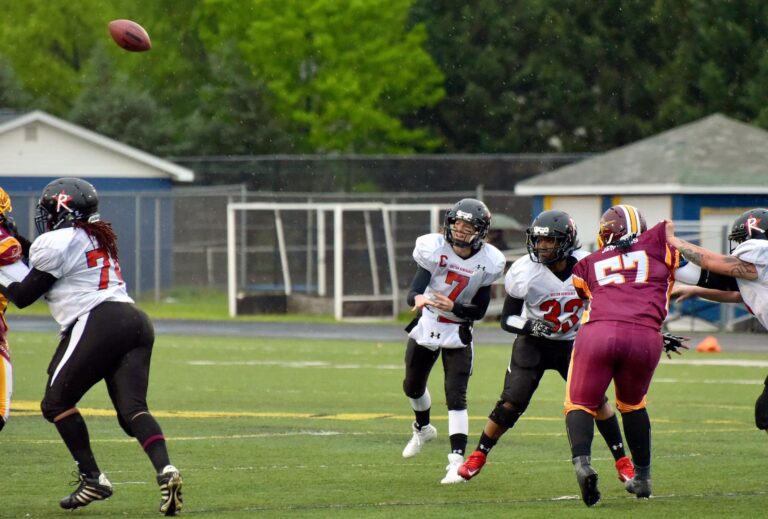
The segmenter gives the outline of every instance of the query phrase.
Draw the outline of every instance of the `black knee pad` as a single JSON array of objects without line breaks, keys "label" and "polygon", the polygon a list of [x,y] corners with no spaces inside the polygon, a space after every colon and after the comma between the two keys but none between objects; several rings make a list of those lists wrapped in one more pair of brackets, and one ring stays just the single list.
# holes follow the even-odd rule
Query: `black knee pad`
[{"label": "black knee pad", "polygon": [[446,397],[446,401],[448,410],[462,410],[467,409],[467,404],[466,393],[460,390],[456,389],[452,389],[447,391]]},{"label": "black knee pad", "polygon": [[55,417],[68,410],[72,408],[72,406],[64,406],[60,404],[54,404],[49,402],[44,399],[40,405],[42,414],[45,419],[53,424]]},{"label": "black knee pad", "polygon": [[0,431],[2,430],[6,422],[5,422],[4,418],[0,417]]},{"label": "black knee pad", "polygon": [[406,396],[413,399],[417,399],[424,395],[426,390],[426,386],[420,383],[415,383],[406,379],[403,382],[403,390]]},{"label": "black knee pad", "polygon": [[764,430],[768,430],[768,378],[766,378],[765,384],[762,394],[757,399],[755,405],[755,424],[758,429]]},{"label": "black knee pad", "polygon": [[504,406],[504,400],[499,400],[491,413],[490,413],[489,418],[495,423],[500,426],[508,429],[513,427],[521,415],[524,411],[524,409],[520,410],[518,408],[514,403],[511,408]]}]

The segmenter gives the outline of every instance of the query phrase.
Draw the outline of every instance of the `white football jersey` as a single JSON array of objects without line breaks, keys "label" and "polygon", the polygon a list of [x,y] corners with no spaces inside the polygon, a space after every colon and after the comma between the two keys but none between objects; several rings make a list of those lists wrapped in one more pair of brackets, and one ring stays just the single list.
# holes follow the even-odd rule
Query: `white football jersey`
[{"label": "white football jersey", "polygon": [[751,239],[741,242],[731,254],[745,262],[751,263],[756,266],[758,276],[756,280],[736,279],[743,300],[749,309],[763,326],[768,330],[768,241]]},{"label": "white football jersey", "polygon": [[[440,293],[454,301],[469,305],[481,286],[489,286],[502,275],[505,264],[505,257],[498,249],[486,242],[471,258],[464,259],[457,255],[441,233],[434,233],[421,236],[416,240],[413,257],[417,264],[431,273],[431,280],[423,295],[429,298],[431,294]],[[451,313],[425,306],[418,324],[408,335],[421,345],[435,349],[438,347],[453,348],[465,347],[458,337],[459,324],[465,321]]]},{"label": "white football jersey", "polygon": [[53,275],[57,280],[45,296],[54,319],[65,329],[80,316],[88,312],[104,301],[133,302],[127,293],[125,284],[120,273],[119,264],[109,256],[106,250],[97,246],[95,240],[91,239],[83,229],[65,228],[43,233],[33,243],[30,250],[30,266]]},{"label": "white football jersey", "polygon": [[[567,280],[561,281],[546,265],[532,261],[529,255],[525,255],[514,262],[507,272],[505,279],[505,290],[510,297],[524,300],[522,317],[529,319],[541,319],[555,324],[555,329],[548,339],[555,340],[574,340],[583,310],[584,302],[575,292],[571,275]],[[571,254],[578,260],[587,256],[587,252],[576,250]]]}]

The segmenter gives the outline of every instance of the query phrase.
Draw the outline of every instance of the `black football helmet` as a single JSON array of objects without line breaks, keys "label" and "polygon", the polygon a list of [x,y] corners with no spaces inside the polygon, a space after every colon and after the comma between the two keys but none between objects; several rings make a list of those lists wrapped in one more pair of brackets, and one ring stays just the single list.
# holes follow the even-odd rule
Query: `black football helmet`
[{"label": "black football helmet", "polygon": [[74,221],[94,222],[99,220],[98,207],[98,197],[95,187],[86,181],[78,178],[61,178],[51,182],[44,188],[38,203],[35,219],[36,229],[40,234],[61,228],[71,227]]},{"label": "black football helmet", "polygon": [[[455,204],[453,208],[447,211],[444,220],[444,236],[446,241],[451,244],[460,247],[470,247],[475,250],[480,249],[487,234],[490,228],[491,218],[491,214],[486,205],[482,202],[475,199],[468,198],[461,200]],[[469,223],[475,227],[476,232],[468,242],[457,240],[453,238],[452,233],[453,226],[457,220],[463,220]]]},{"label": "black football helmet", "polygon": [[602,248],[607,245],[615,244],[621,240],[627,242],[647,230],[647,226],[644,218],[640,212],[636,207],[625,204],[612,206],[604,212],[601,218],[598,236],[598,247]]},{"label": "black football helmet", "polygon": [[[529,255],[532,261],[548,265],[555,263],[571,255],[574,250],[580,247],[577,238],[577,231],[575,223],[567,212],[556,210],[549,210],[541,213],[535,218],[530,227],[526,231],[526,244]],[[544,259],[539,257],[537,249],[537,242],[540,237],[556,238],[556,252],[552,258]]]},{"label": "black football helmet", "polygon": [[735,249],[738,244],[750,239],[757,239],[768,240],[768,209],[762,208],[755,208],[747,211],[742,214],[736,219],[732,225],[731,230],[728,236],[731,252]]}]

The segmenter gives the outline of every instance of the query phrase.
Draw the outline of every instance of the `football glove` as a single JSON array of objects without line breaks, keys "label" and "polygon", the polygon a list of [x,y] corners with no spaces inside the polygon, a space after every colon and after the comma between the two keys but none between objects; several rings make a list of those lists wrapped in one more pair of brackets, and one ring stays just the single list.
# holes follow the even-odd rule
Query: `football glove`
[{"label": "football glove", "polygon": [[555,325],[549,321],[537,319],[528,319],[523,328],[523,332],[535,337],[547,337],[551,335],[555,327]]},{"label": "football glove", "polygon": [[11,216],[5,215],[2,220],[2,224],[11,236],[16,237],[18,234],[18,229],[15,220]]},{"label": "football glove", "polygon": [[664,350],[665,354],[666,352],[667,357],[671,359],[671,353],[675,353],[680,356],[682,353],[679,349],[688,349],[690,348],[686,345],[682,343],[691,339],[689,337],[677,336],[667,332],[662,334]]}]

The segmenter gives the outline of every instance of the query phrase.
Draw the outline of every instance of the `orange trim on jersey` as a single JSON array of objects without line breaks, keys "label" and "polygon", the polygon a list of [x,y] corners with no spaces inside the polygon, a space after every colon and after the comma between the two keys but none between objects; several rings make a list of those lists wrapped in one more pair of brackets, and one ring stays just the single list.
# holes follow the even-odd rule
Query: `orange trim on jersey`
[{"label": "orange trim on jersey", "polygon": [[591,300],[592,296],[590,291],[588,285],[585,280],[575,275],[572,275],[572,282],[574,286],[578,293],[583,294],[587,298]]},{"label": "orange trim on jersey", "polygon": [[618,410],[622,413],[637,411],[643,409],[645,409],[647,404],[646,397],[644,396],[640,403],[633,405],[627,404],[617,399],[616,404]]},{"label": "orange trim on jersey", "polygon": [[675,250],[674,256],[672,253],[669,244],[665,244],[665,263],[670,271],[670,275],[668,284],[668,288],[666,292],[666,302],[665,307],[668,312],[671,299],[671,294],[674,288],[675,280],[675,272],[679,266],[680,256],[679,251]]},{"label": "orange trim on jersey", "polygon": [[595,417],[597,416],[597,410],[591,410],[585,407],[578,405],[573,404],[570,397],[570,381],[572,380],[573,360],[573,356],[571,356],[571,360],[569,361],[569,365],[566,382],[566,391],[564,405],[564,414],[568,415],[567,414],[572,411],[579,410],[579,409],[584,411]]},{"label": "orange trim on jersey", "polygon": [[8,368],[6,364],[7,361],[3,358],[0,358],[0,416],[4,417],[8,417],[10,409],[10,399],[7,392],[7,385],[6,381]]}]

